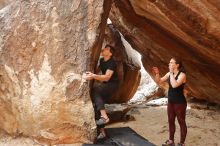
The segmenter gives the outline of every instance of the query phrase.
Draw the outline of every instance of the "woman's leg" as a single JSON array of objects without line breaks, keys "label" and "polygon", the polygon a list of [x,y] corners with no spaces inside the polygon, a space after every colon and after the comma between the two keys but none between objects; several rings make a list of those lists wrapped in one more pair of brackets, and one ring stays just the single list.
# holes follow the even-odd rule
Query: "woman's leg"
[{"label": "woman's leg", "polygon": [[176,104],[175,107],[175,109],[179,125],[180,125],[180,133],[181,131],[180,137],[181,135],[180,139],[180,143],[184,144],[186,137],[187,132],[187,128],[185,119],[186,115],[186,111],[187,105],[185,104]]},{"label": "woman's leg", "polygon": [[175,126],[175,122],[176,114],[174,108],[174,104],[170,103],[168,103],[168,105],[167,109],[168,115],[169,129],[169,140],[172,140],[174,143],[174,136],[176,128]]}]

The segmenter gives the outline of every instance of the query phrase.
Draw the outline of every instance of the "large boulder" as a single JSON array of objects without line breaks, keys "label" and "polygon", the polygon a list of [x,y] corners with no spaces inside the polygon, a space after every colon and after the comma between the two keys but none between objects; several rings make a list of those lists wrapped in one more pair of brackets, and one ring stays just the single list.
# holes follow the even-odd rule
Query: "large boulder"
[{"label": "large boulder", "polygon": [[22,135],[35,138],[40,141],[48,144],[67,143],[92,143],[96,135],[96,128],[93,109],[89,94],[89,85],[82,77],[83,73],[87,70],[93,69],[95,64],[91,63],[92,57],[92,53],[100,49],[102,41],[99,37],[103,35],[111,2],[102,0],[97,1],[93,0],[56,1],[48,0],[18,0],[0,10],[0,108],[1,112],[0,119],[0,128],[12,135]]},{"label": "large boulder", "polygon": [[0,0],[0,9],[1,9],[9,4],[13,1],[16,1],[14,0]]},{"label": "large boulder", "polygon": [[220,11],[220,1],[191,1],[169,0],[165,0],[161,1],[157,0],[145,0],[147,1],[139,0],[114,0],[114,2],[109,16],[114,26],[123,34],[125,38],[142,56],[142,61],[146,70],[152,75],[151,68],[154,66],[158,66],[162,75],[168,72],[168,63],[172,56],[175,56],[181,58],[187,70],[187,88],[189,92],[188,96],[193,96],[199,99],[204,99],[213,102],[220,103],[220,96],[219,92],[220,84],[219,70],[220,66],[220,21],[219,17]]}]

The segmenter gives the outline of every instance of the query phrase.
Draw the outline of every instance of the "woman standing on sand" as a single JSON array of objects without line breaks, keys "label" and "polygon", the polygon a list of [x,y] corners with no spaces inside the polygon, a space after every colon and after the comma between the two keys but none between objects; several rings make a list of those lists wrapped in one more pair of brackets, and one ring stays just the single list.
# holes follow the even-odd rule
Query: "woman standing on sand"
[{"label": "woman standing on sand", "polygon": [[169,71],[166,75],[161,78],[160,75],[159,70],[157,67],[153,67],[153,71],[155,75],[155,79],[158,84],[162,82],[168,81],[169,85],[168,96],[168,103],[167,110],[169,126],[169,139],[161,146],[175,146],[174,142],[175,126],[175,118],[177,117],[178,122],[180,126],[180,130],[181,134],[180,141],[177,146],[185,146],[185,144],[184,144],[187,132],[187,128],[185,119],[187,103],[183,92],[184,86],[186,82],[186,74],[183,66],[181,61],[177,58],[171,58],[170,62],[169,63]]}]

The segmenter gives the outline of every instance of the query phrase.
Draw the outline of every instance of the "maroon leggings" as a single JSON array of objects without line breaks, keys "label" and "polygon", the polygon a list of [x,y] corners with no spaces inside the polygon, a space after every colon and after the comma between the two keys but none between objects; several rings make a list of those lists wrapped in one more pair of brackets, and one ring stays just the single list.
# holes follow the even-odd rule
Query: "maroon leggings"
[{"label": "maroon leggings", "polygon": [[181,137],[180,138],[180,143],[184,143],[185,141],[186,136],[187,132],[187,128],[185,120],[186,112],[186,110],[187,104],[180,104],[168,103],[167,111],[168,113],[169,130],[169,139],[173,141],[174,141],[174,136],[176,128],[175,125],[175,118],[177,117],[178,122],[180,126]]}]

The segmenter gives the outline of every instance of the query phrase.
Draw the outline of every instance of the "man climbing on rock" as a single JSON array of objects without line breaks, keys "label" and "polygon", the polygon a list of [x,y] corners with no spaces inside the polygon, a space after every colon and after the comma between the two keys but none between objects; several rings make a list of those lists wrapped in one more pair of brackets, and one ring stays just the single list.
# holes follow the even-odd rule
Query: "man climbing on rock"
[{"label": "man climbing on rock", "polygon": [[104,125],[108,123],[109,122],[109,118],[106,112],[104,105],[108,99],[109,100],[111,98],[118,88],[119,83],[117,73],[117,67],[116,63],[113,58],[114,51],[115,51],[113,47],[109,45],[107,45],[102,49],[101,53],[101,57],[102,56],[99,61],[99,65],[98,65],[96,70],[97,74],[101,69],[101,75],[95,74],[91,72],[86,72],[86,74],[85,79],[90,80],[94,79],[95,80],[102,82],[96,86],[93,87],[91,95],[92,97],[92,102],[93,100],[96,116],[96,123],[98,127],[99,134],[97,138],[97,139],[101,139],[106,137],[106,135],[104,129]]}]

